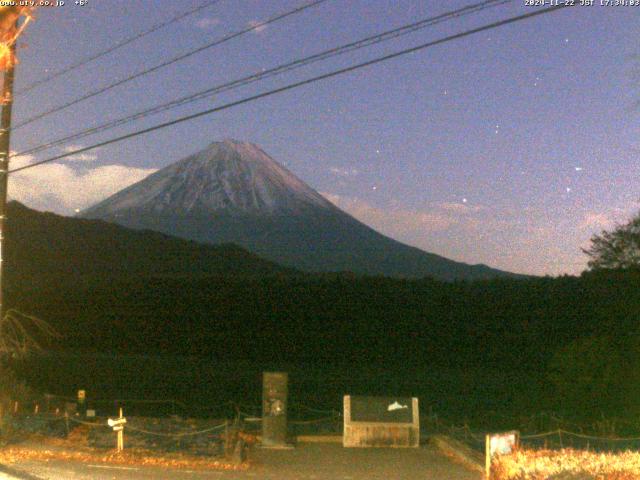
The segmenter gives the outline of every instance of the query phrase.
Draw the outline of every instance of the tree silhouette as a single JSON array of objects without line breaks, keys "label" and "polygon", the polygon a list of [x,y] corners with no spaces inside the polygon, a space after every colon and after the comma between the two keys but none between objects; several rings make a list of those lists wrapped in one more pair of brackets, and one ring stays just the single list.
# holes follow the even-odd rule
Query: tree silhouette
[{"label": "tree silhouette", "polygon": [[592,235],[590,248],[583,250],[590,258],[588,265],[591,270],[618,269],[640,268],[640,212],[626,224],[616,226],[613,231],[603,231],[599,234]]}]

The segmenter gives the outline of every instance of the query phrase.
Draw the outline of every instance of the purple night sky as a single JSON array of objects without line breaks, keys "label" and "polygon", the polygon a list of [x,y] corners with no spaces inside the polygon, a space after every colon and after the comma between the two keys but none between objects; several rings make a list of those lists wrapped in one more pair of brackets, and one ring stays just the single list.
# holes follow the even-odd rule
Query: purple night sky
[{"label": "purple night sky", "polygon": [[[640,6],[601,6],[599,0],[593,6],[577,6],[468,37],[157,132],[13,175],[9,195],[36,209],[72,214],[161,168],[226,137],[254,142],[338,206],[385,234],[409,244],[456,260],[530,274],[577,274],[587,266],[583,248],[592,234],[626,219],[638,209],[640,169],[639,115],[640,85]],[[239,77],[370,35],[474,3],[469,0],[329,0],[324,4],[218,46],[15,131],[11,149],[19,151],[79,130]],[[222,0],[217,4],[16,98],[13,119],[18,122],[185,51],[306,2],[302,0]],[[41,9],[21,40],[16,89],[21,87],[203,2],[151,0],[88,0],[86,7],[67,0],[65,7]],[[525,6],[525,0],[516,1],[435,26],[392,41],[272,78],[73,143],[68,148],[86,145],[377,56],[539,8]],[[64,147],[13,161],[13,167],[65,151]]]}]

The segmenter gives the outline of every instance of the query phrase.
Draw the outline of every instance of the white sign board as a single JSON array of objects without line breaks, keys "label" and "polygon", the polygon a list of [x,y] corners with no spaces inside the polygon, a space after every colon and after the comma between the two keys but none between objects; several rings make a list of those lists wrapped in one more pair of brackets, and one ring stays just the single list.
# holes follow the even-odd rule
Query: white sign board
[{"label": "white sign board", "polygon": [[117,418],[115,419],[108,419],[108,426],[112,427],[121,426],[126,423],[126,418]]},{"label": "white sign board", "polygon": [[518,442],[518,432],[514,431],[495,434],[490,434],[490,456],[492,457],[496,454],[503,455],[512,453],[516,449]]},{"label": "white sign board", "polygon": [[486,478],[490,477],[492,458],[496,455],[504,455],[509,454],[516,450],[519,444],[519,431],[510,431],[501,433],[489,434],[486,435],[485,446],[485,472]]}]

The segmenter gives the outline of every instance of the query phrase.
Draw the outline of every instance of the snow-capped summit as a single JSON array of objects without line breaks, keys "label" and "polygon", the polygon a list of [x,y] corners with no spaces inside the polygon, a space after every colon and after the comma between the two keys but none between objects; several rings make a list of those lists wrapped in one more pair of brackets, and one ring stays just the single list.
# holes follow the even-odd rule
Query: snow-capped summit
[{"label": "snow-capped summit", "polygon": [[125,189],[84,212],[83,216],[100,216],[117,214],[125,210],[136,209],[158,213],[187,214],[191,213],[220,212],[231,214],[297,214],[312,208],[334,209],[333,205],[254,144],[229,139],[219,142],[214,142],[205,149],[178,162],[161,169],[143,180]]},{"label": "snow-capped summit", "polygon": [[135,229],[147,229],[205,243],[235,243],[258,255],[286,266],[312,271],[350,271],[363,274],[415,277],[431,276],[445,280],[487,278],[507,274],[482,265],[462,264],[400,243],[375,231],[336,207],[254,144],[229,139],[209,145],[206,149],[166,167],[81,213],[82,217],[106,220]]}]

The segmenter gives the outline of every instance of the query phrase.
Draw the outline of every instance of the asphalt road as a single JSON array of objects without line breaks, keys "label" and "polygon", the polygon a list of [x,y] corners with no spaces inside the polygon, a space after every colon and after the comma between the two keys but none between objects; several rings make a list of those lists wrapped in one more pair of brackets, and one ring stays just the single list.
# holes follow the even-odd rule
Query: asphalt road
[{"label": "asphalt road", "polygon": [[254,448],[249,452],[250,468],[245,471],[201,471],[179,470],[139,467],[120,467],[101,464],[87,464],[55,461],[43,462],[26,461],[13,467],[29,473],[31,477],[9,476],[4,478],[13,480],[17,478],[47,480],[145,480],[149,479],[166,480],[209,480],[213,479],[230,480],[252,479],[275,480],[465,480],[478,480],[482,477],[453,462],[433,448],[428,446],[417,449],[344,449],[340,444],[301,444],[291,450],[269,450]]}]

